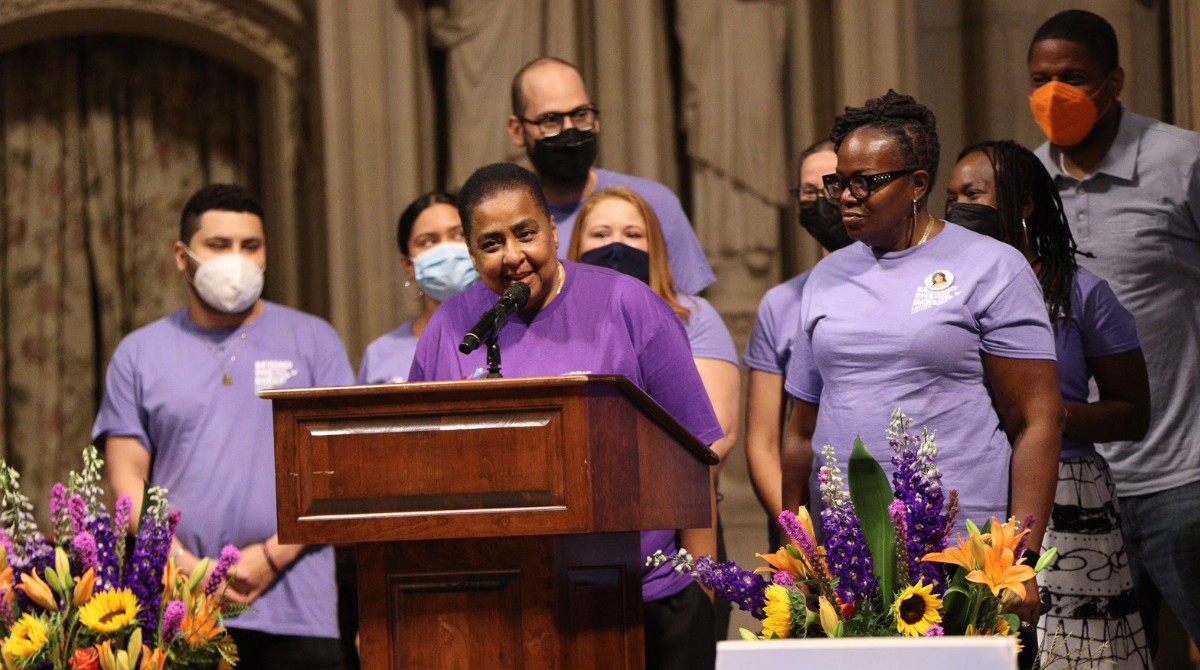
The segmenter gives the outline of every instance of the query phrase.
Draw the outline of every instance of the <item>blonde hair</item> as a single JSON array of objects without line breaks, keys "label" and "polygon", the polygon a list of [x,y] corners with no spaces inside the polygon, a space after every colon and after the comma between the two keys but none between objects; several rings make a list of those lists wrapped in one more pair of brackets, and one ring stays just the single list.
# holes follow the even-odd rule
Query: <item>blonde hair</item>
[{"label": "blonde hair", "polygon": [[576,217],[567,256],[570,261],[578,262],[581,255],[580,249],[587,219],[599,202],[611,198],[623,200],[633,205],[645,222],[647,235],[647,250],[649,254],[649,286],[657,294],[664,299],[682,320],[687,321],[690,315],[690,310],[679,302],[667,254],[665,241],[659,221],[652,207],[639,195],[631,189],[620,186],[612,186],[594,193],[584,202]]}]

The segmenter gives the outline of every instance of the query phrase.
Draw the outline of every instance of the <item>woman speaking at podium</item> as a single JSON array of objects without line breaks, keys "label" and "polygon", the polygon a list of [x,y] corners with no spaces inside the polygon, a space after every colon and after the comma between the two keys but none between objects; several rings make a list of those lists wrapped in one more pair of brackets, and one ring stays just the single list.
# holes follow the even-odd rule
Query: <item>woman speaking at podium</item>
[{"label": "woman speaking at podium", "polygon": [[[620,374],[638,386],[705,444],[717,442],[723,435],[694,362],[683,325],[673,310],[643,282],[612,270],[557,260],[558,234],[539,181],[533,173],[515,164],[499,163],[476,170],[458,194],[458,205],[469,250],[482,281],[444,302],[430,320],[418,344],[409,382],[457,380],[483,377],[487,368],[484,347],[464,356],[458,349],[464,335],[514,282],[527,285],[531,297],[496,335],[507,377],[577,374]],[[643,573],[646,664],[648,668],[712,668],[715,651],[713,611],[709,597],[689,577],[677,574],[667,564]],[[640,549],[647,556],[657,551],[676,553],[675,531],[643,531]],[[681,532],[684,546],[712,546],[711,528]]]}]

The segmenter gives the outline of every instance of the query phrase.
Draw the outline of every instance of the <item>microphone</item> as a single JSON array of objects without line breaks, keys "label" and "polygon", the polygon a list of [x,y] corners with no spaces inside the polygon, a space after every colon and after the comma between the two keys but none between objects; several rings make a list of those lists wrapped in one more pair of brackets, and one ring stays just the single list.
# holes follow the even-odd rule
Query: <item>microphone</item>
[{"label": "microphone", "polygon": [[460,353],[469,354],[478,348],[506,324],[509,314],[525,306],[531,297],[531,291],[527,284],[520,282],[515,282],[508,287],[500,298],[496,305],[483,314],[475,325],[464,337],[459,347]]}]

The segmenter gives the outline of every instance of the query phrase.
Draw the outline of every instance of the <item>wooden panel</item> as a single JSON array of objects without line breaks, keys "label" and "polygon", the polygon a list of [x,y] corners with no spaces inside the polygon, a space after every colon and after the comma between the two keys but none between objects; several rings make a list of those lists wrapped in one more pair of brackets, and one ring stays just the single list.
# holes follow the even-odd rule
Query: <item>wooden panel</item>
[{"label": "wooden panel", "polygon": [[523,669],[520,572],[498,572],[494,573],[455,573],[391,576],[387,586],[392,607],[392,648],[398,653],[393,667],[408,670],[456,670],[474,668],[493,668],[504,670]]},{"label": "wooden panel", "polygon": [[559,537],[557,555],[562,577],[560,602],[563,666],[575,670],[644,669],[642,616],[640,535],[636,533],[610,533]]},{"label": "wooden panel", "polygon": [[643,481],[655,484],[641,487],[641,527],[645,529],[673,529],[709,527],[714,523],[710,482],[709,466],[696,460],[689,453],[673,447],[670,438],[657,429],[651,420],[640,414],[637,418],[637,440],[639,451],[640,475]]}]

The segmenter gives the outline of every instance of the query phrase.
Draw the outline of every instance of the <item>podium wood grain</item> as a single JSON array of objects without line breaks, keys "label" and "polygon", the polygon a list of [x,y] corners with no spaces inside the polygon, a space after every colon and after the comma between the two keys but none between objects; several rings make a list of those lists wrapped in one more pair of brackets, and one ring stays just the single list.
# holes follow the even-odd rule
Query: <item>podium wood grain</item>
[{"label": "podium wood grain", "polygon": [[363,668],[643,668],[641,557],[637,530],[707,527],[712,520],[708,470],[717,457],[639,389],[622,377],[577,376],[270,391],[261,394],[274,402],[279,540],[286,543],[354,543],[358,558]]}]

